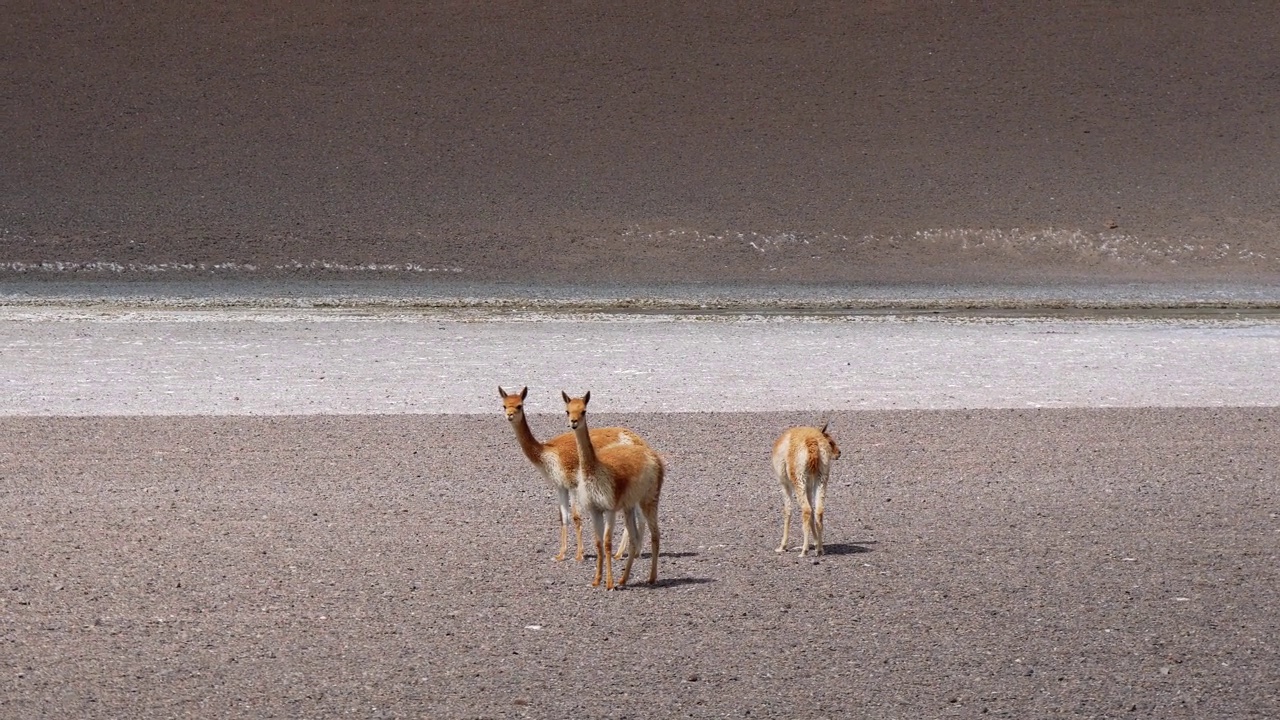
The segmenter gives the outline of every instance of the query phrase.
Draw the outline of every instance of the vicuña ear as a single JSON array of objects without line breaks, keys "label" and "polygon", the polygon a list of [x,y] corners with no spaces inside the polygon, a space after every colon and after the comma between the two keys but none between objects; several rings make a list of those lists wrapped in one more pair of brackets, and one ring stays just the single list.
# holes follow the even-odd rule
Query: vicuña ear
[{"label": "vicu\u00f1a ear", "polygon": [[565,403],[567,404],[570,400],[570,398],[565,391],[562,390],[562,397]]},{"label": "vicu\u00f1a ear", "polygon": [[825,435],[826,433],[827,435],[827,430],[829,425],[829,421],[825,421],[821,429],[821,433]]},{"label": "vicu\u00f1a ear", "polygon": [[587,391],[583,397],[583,402],[584,406],[588,404],[590,399],[590,395],[591,395],[590,391]]},{"label": "vicu\u00f1a ear", "polygon": [[526,387],[522,387],[520,394],[521,399],[524,400],[527,396],[527,391],[528,393],[527,386]]},{"label": "vicu\u00f1a ear", "polygon": [[508,396],[507,394],[501,386],[498,386],[498,390],[500,397],[504,399]]}]

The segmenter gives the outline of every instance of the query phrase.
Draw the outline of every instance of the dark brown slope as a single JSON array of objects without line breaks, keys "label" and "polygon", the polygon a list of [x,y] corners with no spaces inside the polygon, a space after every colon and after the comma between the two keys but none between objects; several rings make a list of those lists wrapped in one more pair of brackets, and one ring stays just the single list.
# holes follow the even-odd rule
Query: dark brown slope
[{"label": "dark brown slope", "polygon": [[1273,42],[1280,34],[1280,5],[1269,3],[1186,4],[1150,1],[1076,3],[607,3],[223,3],[195,8],[154,1],[109,8],[96,3],[9,2],[0,31],[5,109],[0,160],[0,270],[53,261],[137,263],[385,263],[457,270],[473,279],[711,280],[1036,279],[1059,277],[1252,279],[1280,274],[1280,82]]}]

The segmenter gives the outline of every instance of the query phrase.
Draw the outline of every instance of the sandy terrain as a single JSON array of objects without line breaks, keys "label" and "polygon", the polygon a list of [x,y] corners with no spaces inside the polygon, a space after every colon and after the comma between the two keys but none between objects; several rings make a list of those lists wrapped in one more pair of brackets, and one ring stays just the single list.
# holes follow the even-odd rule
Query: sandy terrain
[{"label": "sandy terrain", "polygon": [[[1275,409],[1102,409],[839,412],[832,417],[846,454],[836,465],[828,510],[828,555],[818,561],[775,555],[781,498],[767,472],[767,447],[777,431],[812,414],[597,415],[596,423],[627,422],[663,451],[671,470],[662,511],[664,538],[659,585],[608,594],[588,587],[589,567],[554,561],[553,506],[494,404],[492,416],[0,419],[0,534],[1,716],[10,717],[727,717],[1273,717],[1280,713],[1280,625],[1273,610],[1280,573],[1280,499],[1275,459],[1280,418]],[[530,419],[539,435],[560,431],[564,420],[551,414]]]}]

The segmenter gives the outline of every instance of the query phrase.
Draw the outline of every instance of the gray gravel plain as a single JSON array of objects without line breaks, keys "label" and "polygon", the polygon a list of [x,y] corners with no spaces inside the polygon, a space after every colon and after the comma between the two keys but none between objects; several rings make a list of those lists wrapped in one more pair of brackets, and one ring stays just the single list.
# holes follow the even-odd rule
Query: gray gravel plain
[{"label": "gray gravel plain", "polygon": [[[553,503],[516,446],[495,399],[492,415],[0,418],[0,623],[0,716],[17,718],[326,717],[1040,717],[1265,718],[1280,715],[1280,625],[1273,610],[1280,574],[1279,414],[1275,408],[844,410],[829,415],[845,453],[836,466],[828,505],[828,555],[817,560],[775,555],[781,499],[767,471],[768,442],[787,425],[813,421],[815,413],[602,413],[595,423],[624,423],[642,432],[667,458],[660,583],[609,593],[588,587],[590,564],[556,563]],[[531,418],[539,436],[561,431],[560,416]]]}]

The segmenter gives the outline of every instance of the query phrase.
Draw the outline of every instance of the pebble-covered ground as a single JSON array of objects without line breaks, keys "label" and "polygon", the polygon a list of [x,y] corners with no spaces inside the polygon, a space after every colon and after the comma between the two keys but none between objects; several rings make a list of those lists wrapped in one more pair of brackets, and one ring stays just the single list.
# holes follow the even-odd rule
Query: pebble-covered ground
[{"label": "pebble-covered ground", "polygon": [[[666,457],[659,584],[609,593],[589,587],[590,565],[553,561],[557,532],[551,500],[496,407],[491,416],[411,416],[7,418],[0,420],[0,580],[1,715],[9,717],[767,717],[1271,717],[1280,713],[1280,625],[1271,610],[1280,576],[1280,484],[1275,461],[1280,421],[1275,409],[1077,409],[836,412],[830,418],[845,455],[836,464],[828,500],[826,556],[777,555],[781,501],[766,462],[768,445],[781,428],[814,420],[811,413],[600,414],[595,425],[624,423],[643,433]],[[562,431],[560,415],[530,418],[540,437]]]}]

